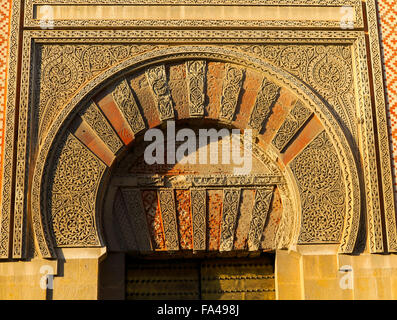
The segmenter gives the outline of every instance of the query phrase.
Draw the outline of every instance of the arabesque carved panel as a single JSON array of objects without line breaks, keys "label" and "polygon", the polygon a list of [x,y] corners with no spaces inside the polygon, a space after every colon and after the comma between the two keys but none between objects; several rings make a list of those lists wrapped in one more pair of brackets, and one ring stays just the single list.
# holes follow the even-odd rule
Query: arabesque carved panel
[{"label": "arabesque carved panel", "polygon": [[346,203],[345,183],[342,174],[338,157],[335,149],[329,139],[327,133],[323,131],[292,161],[291,168],[298,182],[298,186],[300,191],[302,204],[302,219],[299,239],[299,243],[337,243],[340,239],[344,223]]},{"label": "arabesque carved panel", "polygon": [[[96,219],[96,193],[106,166],[91,153],[79,140],[69,133],[65,136],[56,153],[54,159],[56,159],[50,174],[50,182],[48,188],[48,204],[47,208],[50,219],[57,247],[99,246],[100,244],[97,232]],[[73,181],[72,185],[69,181]]]}]

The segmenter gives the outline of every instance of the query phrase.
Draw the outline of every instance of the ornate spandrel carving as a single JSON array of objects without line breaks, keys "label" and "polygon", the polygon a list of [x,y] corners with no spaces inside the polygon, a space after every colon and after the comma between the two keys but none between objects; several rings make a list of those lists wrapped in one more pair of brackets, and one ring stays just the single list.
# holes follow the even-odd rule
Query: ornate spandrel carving
[{"label": "ornate spandrel carving", "polygon": [[255,45],[239,46],[238,49],[252,53],[286,70],[306,82],[322,95],[333,107],[336,110],[344,125],[351,130],[355,137],[357,133],[356,131],[355,92],[354,94],[353,79],[352,56],[350,46],[340,45],[284,45]]},{"label": "ornate spandrel carving", "polygon": [[230,64],[226,64],[225,69],[225,75],[220,105],[220,112],[219,119],[227,121],[232,121],[235,113],[239,98],[241,89],[243,84],[245,70]]},{"label": "ornate spandrel carving", "polygon": [[174,118],[174,106],[171,95],[167,80],[166,69],[164,65],[160,65],[146,69],[146,76],[155,98],[157,102],[159,117],[161,121],[172,119]]},{"label": "ornate spandrel carving", "polygon": [[339,242],[343,228],[346,203],[345,187],[339,160],[336,151],[329,139],[327,133],[323,131],[292,161],[291,168],[297,180],[302,202],[302,209],[301,228],[299,238],[299,243],[335,243]]},{"label": "ornate spandrel carving", "polygon": [[159,191],[159,197],[163,228],[164,228],[164,233],[165,237],[166,247],[168,251],[174,251],[179,250],[178,232],[176,215],[175,200],[174,196],[173,189],[163,189]]},{"label": "ornate spandrel carving", "polygon": [[234,236],[236,225],[240,201],[240,197],[241,189],[227,188],[224,191],[223,207],[222,220],[221,230],[220,247],[220,251],[231,251],[233,248]]},{"label": "ornate spandrel carving", "polygon": [[124,78],[114,89],[112,93],[113,98],[122,113],[129,124],[135,135],[146,128],[146,126],[136,101],[126,80]]},{"label": "ornate spandrel carving", "polygon": [[273,104],[277,101],[279,94],[281,88],[266,78],[264,78],[256,99],[255,104],[250,117],[249,124],[250,127],[259,131],[261,130],[264,122],[266,121],[270,114]]},{"label": "ornate spandrel carving", "polygon": [[205,91],[206,71],[206,61],[202,60],[196,60],[192,61],[186,61],[186,74],[188,86],[189,108],[189,113],[191,117],[199,117],[204,116]]},{"label": "ornate spandrel carving", "polygon": [[96,193],[106,166],[91,153],[79,140],[69,133],[64,139],[64,141],[56,152],[54,159],[56,160],[50,173],[50,182],[48,188],[48,213],[50,218],[56,246],[63,247],[96,246],[100,244],[97,232],[95,217],[95,209]]},{"label": "ornate spandrel carving", "polygon": [[148,229],[140,190],[136,189],[123,188],[122,191],[123,198],[129,214],[129,220],[133,230],[139,250],[142,252],[146,252],[151,250],[150,234]]},{"label": "ornate spandrel carving", "polygon": [[255,196],[255,201],[252,213],[252,219],[250,224],[250,228],[248,238],[248,247],[250,251],[254,251],[259,250],[262,238],[264,228],[266,221],[273,192],[274,188],[272,186],[267,188],[257,188]]},{"label": "ornate spandrel carving", "polygon": [[285,120],[272,141],[272,143],[281,153],[289,142],[297,133],[307,120],[308,120],[312,113],[308,108],[307,109],[299,99],[298,101]]},{"label": "ornate spandrel carving", "polygon": [[129,57],[157,48],[157,46],[145,45],[109,45],[103,44],[99,45],[89,44],[60,44],[52,45],[44,44],[40,46],[38,54],[41,61],[39,88],[40,95],[37,95],[35,103],[37,104],[37,120],[39,124],[39,139],[43,137],[63,105],[86,83],[102,72]]},{"label": "ornate spandrel carving", "polygon": [[123,145],[123,144],[105,117],[98,108],[92,100],[89,105],[81,113],[80,111],[80,116],[85,120],[94,131],[105,143],[114,154],[118,152]]},{"label": "ornate spandrel carving", "polygon": [[191,205],[193,225],[193,251],[199,251],[206,250],[206,189],[201,189],[191,188]]}]

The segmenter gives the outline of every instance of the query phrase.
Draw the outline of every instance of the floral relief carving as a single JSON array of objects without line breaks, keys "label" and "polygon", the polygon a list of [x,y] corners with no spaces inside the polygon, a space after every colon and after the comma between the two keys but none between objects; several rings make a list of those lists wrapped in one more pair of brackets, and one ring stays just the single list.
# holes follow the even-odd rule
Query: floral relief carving
[{"label": "floral relief carving", "polygon": [[53,168],[50,172],[50,182],[48,190],[48,200],[49,198],[48,210],[57,247],[80,246],[95,246],[100,244],[97,233],[97,229],[95,219],[95,209],[96,193],[106,166],[99,160],[72,135],[72,134],[68,134],[59,148],[55,157],[56,161]]},{"label": "floral relief carving", "polygon": [[174,189],[160,189],[159,192],[159,197],[161,212],[162,220],[164,231],[166,245],[167,251],[174,251],[179,250],[178,230],[177,225],[176,209],[174,193]]},{"label": "floral relief carving", "polygon": [[248,238],[248,247],[250,251],[255,251],[259,249],[261,243],[263,232],[269,209],[274,189],[274,188],[269,187],[267,188],[261,188],[257,189],[255,196],[255,201],[254,206],[252,210],[252,219],[250,225],[249,233]]},{"label": "floral relief carving", "polygon": [[150,235],[148,230],[147,225],[143,204],[140,190],[134,189],[124,188],[121,190],[129,215],[129,220],[136,239],[137,244],[140,251],[145,252],[150,251],[151,249]]},{"label": "floral relief carving", "polygon": [[240,202],[241,189],[225,188],[224,191],[223,205],[222,220],[221,230],[220,247],[219,251],[232,251],[233,247],[237,218]]},{"label": "floral relief carving", "polygon": [[206,249],[206,189],[197,189],[193,188],[190,190],[191,194],[191,204],[192,214],[193,236],[193,250],[197,251]]},{"label": "floral relief carving", "polygon": [[299,243],[309,243],[322,242],[335,243],[339,242],[344,222],[346,203],[346,196],[344,182],[337,154],[325,131],[323,131],[292,161],[291,168],[297,180],[302,200],[302,216],[301,229],[299,239]]},{"label": "floral relief carving", "polygon": [[193,248],[192,220],[191,214],[190,195],[189,190],[175,190],[176,209],[177,213],[179,242],[181,250],[192,250]]},{"label": "floral relief carving", "polygon": [[[270,177],[270,178],[273,178],[269,180],[269,178],[269,177],[264,177],[266,178],[266,181],[261,183],[265,184],[270,183],[272,183],[269,181],[274,181],[275,178],[279,178],[275,176],[274,177]],[[205,247],[205,232],[204,234],[204,249]],[[192,195],[192,204],[193,202],[193,198],[194,198]],[[204,227],[205,225],[205,217],[204,219]],[[205,204],[205,195],[204,197],[204,202]],[[199,202],[202,204],[204,203],[201,201]],[[228,184],[230,187],[229,181]]]},{"label": "floral relief carving", "polygon": [[138,106],[136,101],[126,80],[124,78],[115,88],[112,94],[113,98],[129,124],[134,134],[136,134],[143,130],[146,126]]},{"label": "floral relief carving", "polygon": [[148,228],[150,233],[152,244],[152,248],[155,250],[165,250],[166,248],[164,233],[162,226],[161,219],[161,213],[158,198],[157,192],[154,190],[142,190],[141,194],[142,196],[142,201],[146,216]]}]

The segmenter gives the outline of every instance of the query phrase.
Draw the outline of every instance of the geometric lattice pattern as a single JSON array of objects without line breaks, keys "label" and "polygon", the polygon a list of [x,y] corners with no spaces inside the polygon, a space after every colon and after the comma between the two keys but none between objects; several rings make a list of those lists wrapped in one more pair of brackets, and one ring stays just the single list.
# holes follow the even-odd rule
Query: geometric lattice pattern
[{"label": "geometric lattice pattern", "polygon": [[384,57],[384,72],[386,79],[388,106],[389,111],[388,115],[391,126],[391,137],[394,163],[395,191],[397,194],[397,182],[396,178],[397,166],[397,2],[394,0],[378,0],[379,8],[379,14],[381,22],[382,42]]}]

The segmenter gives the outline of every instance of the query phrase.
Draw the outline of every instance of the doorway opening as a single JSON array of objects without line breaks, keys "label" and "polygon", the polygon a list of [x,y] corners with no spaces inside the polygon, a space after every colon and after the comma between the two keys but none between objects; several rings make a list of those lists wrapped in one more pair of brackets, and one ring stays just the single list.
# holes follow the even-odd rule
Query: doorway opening
[{"label": "doorway opening", "polygon": [[256,300],[275,300],[274,254],[265,253],[255,258],[220,258],[158,259],[138,259],[130,256],[126,256],[126,275],[125,296],[127,300]]}]

